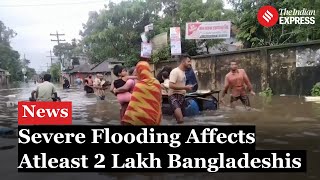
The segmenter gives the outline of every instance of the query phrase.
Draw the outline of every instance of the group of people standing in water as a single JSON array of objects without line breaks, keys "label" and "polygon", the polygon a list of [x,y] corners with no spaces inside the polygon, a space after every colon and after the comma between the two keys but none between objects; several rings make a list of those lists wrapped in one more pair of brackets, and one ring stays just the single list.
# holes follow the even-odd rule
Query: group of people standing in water
[{"label": "group of people standing in water", "polygon": [[[147,61],[139,61],[136,66],[132,68],[128,72],[126,68],[120,65],[116,65],[113,69],[113,73],[117,78],[111,83],[105,80],[103,74],[97,74],[95,79],[90,75],[84,79],[84,90],[88,93],[95,93],[99,100],[104,100],[108,88],[115,95],[120,105],[120,119],[122,125],[160,125],[162,117],[162,96],[167,95],[176,120],[178,124],[182,124],[184,121],[183,113],[185,104],[185,96],[187,92],[192,92],[197,91],[198,85],[196,77],[191,65],[191,57],[188,55],[181,55],[179,59],[180,63],[178,67],[172,69],[168,67],[163,68],[155,78],[152,72],[150,65]],[[253,96],[254,94],[250,81],[246,73],[243,69],[238,69],[237,63],[232,60],[230,72],[226,76],[222,96],[223,98],[230,88],[232,91],[230,103],[233,107],[235,102],[239,100],[246,106],[250,107],[250,103],[246,92],[247,88]],[[39,85],[36,90],[32,92],[32,99],[44,101],[50,101],[53,94],[57,99],[57,94],[56,89],[50,81],[51,75],[45,75],[44,82]],[[63,86],[69,88],[70,84],[65,81]],[[225,103],[222,97],[222,103]]]},{"label": "group of people standing in water", "polygon": [[84,92],[85,90],[87,94],[94,93],[95,93],[98,99],[102,100],[106,99],[105,98],[106,93],[108,86],[109,88],[110,82],[106,81],[104,78],[103,74],[97,74],[95,79],[92,78],[92,75],[90,75],[86,78],[84,80]]},{"label": "group of people standing in water", "polygon": [[[180,60],[180,65],[176,68],[172,69],[166,66],[158,75],[157,78],[154,77],[148,62],[144,61],[140,61],[135,67],[130,69],[129,74],[125,68],[119,65],[115,66],[113,72],[117,79],[111,84],[110,91],[117,96],[117,100],[121,106],[120,113],[121,125],[158,125],[161,123],[162,115],[162,95],[168,95],[172,109],[173,109],[176,120],[179,124],[183,123],[183,112],[186,92],[196,90],[197,82],[191,66],[191,57],[187,55],[181,55]],[[189,79],[189,81],[195,81],[194,84],[187,84],[186,71],[193,73]]]},{"label": "group of people standing in water", "polygon": [[[181,55],[179,59],[180,63],[177,68],[172,69],[166,66],[158,75],[156,79],[153,75],[149,63],[145,61],[140,61],[135,68],[130,69],[129,74],[127,72],[125,68],[121,66],[116,66],[113,72],[117,79],[111,84],[110,91],[116,95],[117,99],[121,106],[120,113],[121,125],[160,125],[162,117],[162,95],[167,95],[176,120],[178,124],[182,124],[184,121],[184,117],[185,99],[186,93],[197,91],[198,87],[198,83],[194,71],[192,70],[191,59],[190,55]],[[255,95],[248,77],[244,69],[238,69],[238,64],[234,61],[230,61],[230,71],[226,76],[223,90],[221,103],[224,103],[224,97],[231,89],[231,96],[230,101],[231,107],[234,107],[236,101],[240,100],[245,107],[250,108],[250,102],[247,93],[247,89],[251,95]]]}]

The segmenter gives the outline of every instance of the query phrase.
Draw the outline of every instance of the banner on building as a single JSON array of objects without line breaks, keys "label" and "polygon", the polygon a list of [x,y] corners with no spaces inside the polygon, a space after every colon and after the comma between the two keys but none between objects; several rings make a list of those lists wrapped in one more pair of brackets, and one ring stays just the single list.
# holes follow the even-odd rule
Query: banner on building
[{"label": "banner on building", "polygon": [[141,57],[145,58],[149,58],[151,57],[152,49],[152,45],[153,44],[149,43],[142,42],[141,45]]},{"label": "banner on building", "polygon": [[226,39],[230,38],[231,26],[231,22],[229,21],[216,21],[214,22],[194,22],[186,23],[186,39]]},{"label": "banner on building", "polygon": [[181,40],[181,34],[180,27],[171,27],[170,30],[170,40]]},{"label": "banner on building", "polygon": [[170,30],[170,43],[171,51],[171,55],[180,55],[181,53],[181,34],[180,27],[171,27]]},{"label": "banner on building", "polygon": [[174,55],[180,55],[181,53],[181,41],[171,41],[171,45],[170,43],[171,49],[171,54]]},{"label": "banner on building", "polygon": [[147,42],[148,40],[146,33],[141,33],[141,38],[142,42]]}]

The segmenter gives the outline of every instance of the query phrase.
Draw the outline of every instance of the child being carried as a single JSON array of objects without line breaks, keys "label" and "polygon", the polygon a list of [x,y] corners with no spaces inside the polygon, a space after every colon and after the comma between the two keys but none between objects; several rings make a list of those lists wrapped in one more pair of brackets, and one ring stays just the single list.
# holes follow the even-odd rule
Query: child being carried
[{"label": "child being carried", "polygon": [[[118,77],[118,79],[114,80],[114,81],[111,85],[110,91],[111,90],[116,96],[118,101],[121,106],[120,113],[120,118],[122,119],[123,116],[127,106],[130,101],[131,97],[131,93],[134,87],[135,83],[134,79],[138,78],[135,76],[128,76],[127,70],[123,67],[119,65],[116,65],[113,70],[114,75]],[[124,91],[116,91],[121,89]],[[124,88],[124,87],[128,87],[129,88]]]}]

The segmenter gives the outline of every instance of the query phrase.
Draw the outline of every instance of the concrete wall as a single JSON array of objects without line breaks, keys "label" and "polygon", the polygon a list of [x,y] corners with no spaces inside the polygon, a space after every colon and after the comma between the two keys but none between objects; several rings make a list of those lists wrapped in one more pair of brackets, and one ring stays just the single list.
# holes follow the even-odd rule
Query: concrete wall
[{"label": "concrete wall", "polygon": [[[215,89],[217,90],[222,89],[225,75],[229,72],[229,64],[231,60],[238,60],[240,68],[245,69],[256,92],[260,92],[269,85],[275,94],[300,95],[309,95],[312,87],[315,83],[320,82],[320,41],[313,41],[301,43],[268,47],[254,48],[237,51],[220,53],[216,54],[192,57],[192,63],[199,82],[199,89]],[[163,62],[153,65],[156,75],[162,67],[166,66],[177,67],[177,61],[169,61],[167,62]]]}]

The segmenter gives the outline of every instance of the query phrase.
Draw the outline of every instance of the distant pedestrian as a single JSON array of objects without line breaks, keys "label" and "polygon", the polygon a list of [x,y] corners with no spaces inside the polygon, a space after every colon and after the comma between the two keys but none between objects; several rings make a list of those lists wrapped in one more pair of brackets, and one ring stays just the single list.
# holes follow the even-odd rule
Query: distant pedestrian
[{"label": "distant pedestrian", "polygon": [[85,90],[87,94],[90,93],[94,93],[93,84],[92,75],[89,75],[86,79],[85,77],[84,85],[85,83],[84,88],[84,92]]},{"label": "distant pedestrian", "polygon": [[82,79],[78,76],[76,80],[76,84],[79,89],[82,83]]},{"label": "distant pedestrian", "polygon": [[104,87],[104,84],[107,82],[104,79],[102,74],[97,74],[95,79],[93,83],[94,90],[96,95],[99,98],[97,99],[104,100],[105,98],[106,91],[106,87]]},{"label": "distant pedestrian", "polygon": [[65,77],[64,78],[63,89],[69,89],[70,88],[70,84],[69,80]]}]

